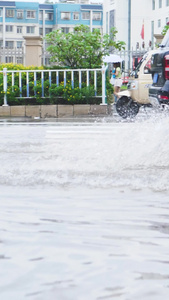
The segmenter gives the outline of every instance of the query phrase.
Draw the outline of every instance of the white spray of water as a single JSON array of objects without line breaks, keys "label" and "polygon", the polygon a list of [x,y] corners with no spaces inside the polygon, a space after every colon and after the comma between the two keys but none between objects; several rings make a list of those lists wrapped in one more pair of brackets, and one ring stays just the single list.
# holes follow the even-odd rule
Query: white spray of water
[{"label": "white spray of water", "polygon": [[14,124],[1,126],[1,140],[0,151],[1,157],[0,184],[15,185],[46,185],[50,186],[65,185],[85,185],[95,187],[127,186],[133,188],[149,188],[157,190],[168,190],[169,174],[169,120],[167,115],[159,115],[142,121],[113,123],[108,121],[91,123],[71,123],[29,124]]}]

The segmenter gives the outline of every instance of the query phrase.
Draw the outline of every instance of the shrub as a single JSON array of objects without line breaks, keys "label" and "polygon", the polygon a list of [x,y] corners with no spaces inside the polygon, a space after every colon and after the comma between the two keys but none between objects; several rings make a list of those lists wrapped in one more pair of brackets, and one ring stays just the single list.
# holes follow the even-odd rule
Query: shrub
[{"label": "shrub", "polygon": [[[42,95],[42,86],[41,75],[39,72],[36,77],[36,86],[34,86],[34,74],[33,70],[46,70],[44,67],[33,67],[35,66],[26,67],[22,65],[12,64],[0,64],[0,70],[6,68],[9,70],[31,70],[33,71],[28,73],[29,79],[29,84],[27,87],[27,77],[26,72],[22,72],[22,89],[20,92],[19,83],[19,72],[15,73],[14,86],[12,86],[12,73],[8,73],[7,78],[7,103],[10,105],[37,104],[97,104],[101,102],[97,97],[95,97],[96,92],[94,86],[94,72],[89,73],[89,87],[86,83],[87,79],[86,72],[82,70],[82,88],[79,88],[79,74],[74,72],[74,88],[72,87],[71,82],[71,72],[68,71],[66,74],[67,81],[65,87],[63,80],[63,73],[59,73],[59,85],[54,84],[49,82],[49,73],[44,71],[43,98]],[[97,75],[97,95],[102,95],[102,80],[101,71]],[[2,105],[4,101],[3,80],[3,73],[0,73],[0,105]],[[109,79],[106,78],[107,95],[113,93],[113,86],[109,83]],[[56,72],[52,72],[51,78],[52,82],[56,82]],[[52,66],[51,70],[54,68]]]},{"label": "shrub", "polygon": [[60,98],[63,94],[64,84],[62,81],[58,87],[56,84],[51,84],[51,87],[49,87],[49,93],[51,101],[51,103],[56,104],[58,103],[59,96]]},{"label": "shrub", "polygon": [[63,91],[63,98],[70,104],[80,104],[82,100],[82,93],[80,88],[79,87],[73,88],[72,87],[69,82],[64,88]]},{"label": "shrub", "polygon": [[84,98],[83,97],[83,102],[87,104],[91,104],[92,100],[95,95],[95,91],[93,86],[90,86],[82,88],[82,94]]}]

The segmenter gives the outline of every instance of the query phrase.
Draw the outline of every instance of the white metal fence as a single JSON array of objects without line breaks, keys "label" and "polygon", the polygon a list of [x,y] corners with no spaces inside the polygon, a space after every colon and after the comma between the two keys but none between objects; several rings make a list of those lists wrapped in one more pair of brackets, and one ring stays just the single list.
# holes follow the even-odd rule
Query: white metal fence
[{"label": "white metal fence", "polygon": [[[36,89],[33,88],[37,86],[37,82],[41,82],[41,93],[42,97],[45,97],[45,89],[49,89],[53,83],[58,86],[62,83],[65,87],[68,81],[67,78],[68,73],[71,80],[71,87],[74,88],[75,82],[75,73],[76,75],[76,83],[78,77],[78,84],[79,88],[82,88],[82,83],[84,83],[88,88],[91,84],[90,80],[92,75],[92,82],[94,86],[95,93],[95,97],[102,97],[102,104],[106,104],[106,67],[98,69],[79,69],[43,70],[8,70],[5,67],[0,73],[4,72],[3,73],[3,84],[4,102],[3,107],[8,105],[8,92],[9,83],[13,87],[17,85],[19,89],[19,98],[31,98],[36,95]],[[101,90],[101,95],[98,95],[98,76],[100,73],[102,85]],[[24,85],[26,89],[23,94],[23,76],[24,78]],[[44,84],[47,79],[49,83],[47,87]],[[33,90],[34,95],[30,94],[30,84],[31,86],[31,94]],[[85,83],[82,81],[85,77]],[[60,80],[60,76],[61,77],[63,81]]]}]

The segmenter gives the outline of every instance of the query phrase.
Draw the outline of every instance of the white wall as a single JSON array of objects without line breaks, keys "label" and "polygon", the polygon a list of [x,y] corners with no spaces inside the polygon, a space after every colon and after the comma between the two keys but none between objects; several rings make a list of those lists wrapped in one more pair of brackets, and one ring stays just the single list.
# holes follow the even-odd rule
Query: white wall
[{"label": "white wall", "polygon": [[[145,49],[149,49],[149,41],[153,42],[152,37],[152,21],[154,21],[154,34],[160,34],[163,28],[166,24],[166,18],[168,17],[169,22],[169,6],[166,6],[166,0],[162,0],[162,8],[159,8],[159,0],[155,0],[156,4],[155,10],[152,9],[152,0],[131,0],[131,49],[136,49],[136,45],[138,42],[140,47],[142,46],[141,31],[143,23],[144,21],[144,37]],[[114,9],[115,11],[115,27],[117,28],[118,32],[117,36],[117,40],[125,41],[126,45],[126,49],[128,49],[128,26],[129,22],[128,15],[128,6],[129,0],[103,0],[103,32],[106,33],[106,22],[109,26],[109,16],[107,19],[107,13]],[[159,18],[161,21],[161,25],[162,26],[158,27],[158,22]]]},{"label": "white wall", "polygon": [[117,40],[121,40],[125,42],[126,44],[126,49],[128,49],[128,30],[129,26],[128,13],[128,0],[120,0],[118,1],[114,1],[116,2],[115,7],[116,12],[115,13],[115,26],[118,32],[117,35]]},{"label": "white wall", "polygon": [[[166,6],[166,0],[164,0],[162,1],[163,5],[162,8],[158,8],[158,3],[156,0],[156,9],[152,11],[152,18],[154,21],[154,26],[155,32],[156,34],[160,34],[163,28],[166,24],[166,19],[167,17],[169,22],[169,6]],[[161,21],[161,25],[162,26],[158,27],[158,22],[159,18]]]},{"label": "white wall", "polygon": [[151,18],[152,8],[152,1],[150,0],[137,0],[133,1],[131,0],[132,4],[131,11],[131,44],[134,50],[136,48],[136,44],[138,41],[139,45],[140,46],[141,46],[143,41],[141,38],[141,31],[143,23],[144,21],[144,38],[145,48],[148,48],[149,44],[149,42],[151,39],[151,22],[152,16]]}]

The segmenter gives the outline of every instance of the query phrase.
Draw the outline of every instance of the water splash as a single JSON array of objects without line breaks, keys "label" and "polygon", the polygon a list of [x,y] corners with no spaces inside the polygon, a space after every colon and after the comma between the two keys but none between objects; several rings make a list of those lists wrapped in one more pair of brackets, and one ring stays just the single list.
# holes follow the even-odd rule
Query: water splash
[{"label": "water splash", "polygon": [[19,123],[1,124],[1,131],[0,135],[1,139],[0,152],[1,158],[0,181],[0,185],[16,185],[27,186],[42,185],[51,186],[64,185],[66,186],[85,185],[93,187],[116,187],[127,186],[135,189],[149,188],[157,190],[168,190],[169,172],[169,120],[167,115],[163,114],[157,115],[142,119],[138,118],[133,121],[129,120],[121,122],[109,118],[90,122],[71,122],[45,123]]}]

